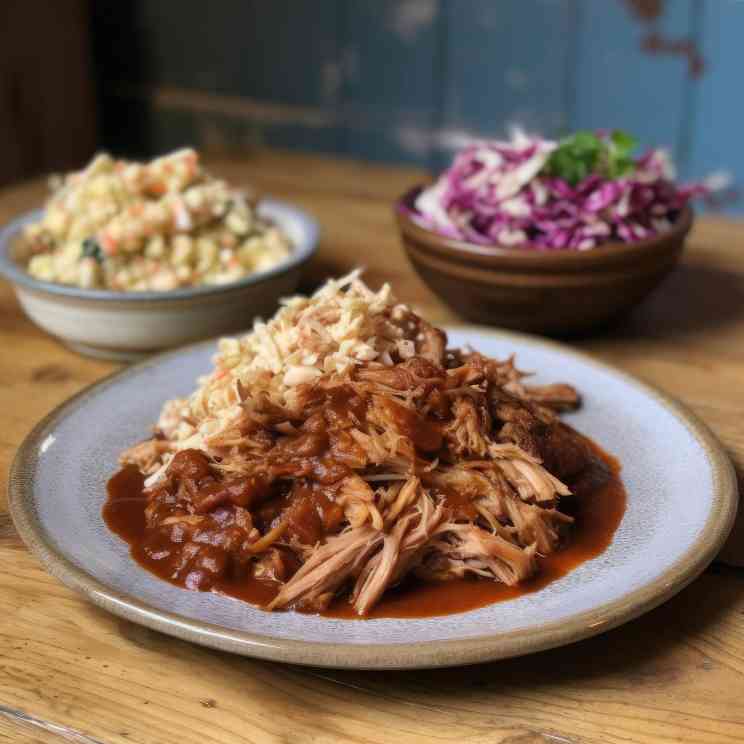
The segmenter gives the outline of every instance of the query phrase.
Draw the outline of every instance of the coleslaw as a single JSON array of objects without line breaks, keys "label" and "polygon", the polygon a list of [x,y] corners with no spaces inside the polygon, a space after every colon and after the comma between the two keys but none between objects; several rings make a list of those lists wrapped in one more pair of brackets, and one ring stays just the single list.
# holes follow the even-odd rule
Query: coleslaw
[{"label": "coleslaw", "polygon": [[42,219],[26,228],[24,235],[30,254],[26,270],[38,279],[92,289],[123,291],[166,291],[188,286],[225,284],[285,262],[291,250],[290,240],[277,226],[258,216],[254,203],[244,193],[209,175],[201,166],[197,152],[185,148],[146,163],[118,160],[106,153],[98,154],[85,169],[56,179]]}]

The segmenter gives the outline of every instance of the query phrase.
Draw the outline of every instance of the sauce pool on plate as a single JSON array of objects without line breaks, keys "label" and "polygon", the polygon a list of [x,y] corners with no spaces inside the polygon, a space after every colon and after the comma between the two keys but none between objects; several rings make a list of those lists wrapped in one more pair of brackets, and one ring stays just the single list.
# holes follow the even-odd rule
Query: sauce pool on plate
[{"label": "sauce pool on plate", "polygon": [[[408,581],[388,591],[366,618],[409,618],[439,616],[468,611],[537,591],[564,576],[579,565],[599,555],[609,546],[625,512],[626,494],[621,480],[619,462],[586,439],[595,456],[591,465],[569,484],[575,495],[561,499],[561,509],[576,519],[564,546],[552,554],[539,559],[539,570],[533,578],[512,587],[489,580],[468,578],[438,583]],[[150,536],[148,553],[144,548],[147,535],[144,511],[148,499],[143,492],[143,476],[135,467],[129,466],[119,471],[108,483],[108,496],[103,509],[104,520],[110,529],[129,544],[131,554],[138,564],[160,578],[180,586],[185,584],[171,579],[175,562],[179,559],[178,551],[173,551],[173,543],[164,539],[163,553],[167,558],[155,559]],[[238,579],[220,579],[214,585],[211,590],[262,607],[277,595],[278,585],[247,576]],[[350,619],[358,618],[347,599],[337,599],[322,615]]]}]

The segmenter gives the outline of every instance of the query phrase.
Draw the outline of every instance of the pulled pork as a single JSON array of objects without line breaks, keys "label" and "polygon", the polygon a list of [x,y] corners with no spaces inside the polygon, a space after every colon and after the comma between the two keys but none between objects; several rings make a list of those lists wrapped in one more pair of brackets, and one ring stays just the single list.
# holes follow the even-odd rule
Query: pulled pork
[{"label": "pulled pork", "polygon": [[538,571],[539,557],[557,550],[572,519],[559,510],[561,497],[570,494],[564,482],[587,466],[590,455],[581,438],[558,420],[557,413],[580,405],[576,391],[568,385],[528,386],[510,358],[501,362],[471,351],[447,350],[446,335],[395,301],[387,287],[374,294],[354,275],[326,285],[314,297],[290,299],[276,317],[240,341],[222,341],[215,368],[190,399],[165,404],[154,439],[130,448],[121,458],[147,475],[146,527],[157,535],[152,551],[162,549],[163,540],[180,546],[179,576],[189,588],[208,589],[223,580],[258,580],[276,589],[267,609],[324,610],[335,597],[346,596],[359,615],[367,615],[388,589],[404,581],[442,581],[474,576],[514,585]]}]

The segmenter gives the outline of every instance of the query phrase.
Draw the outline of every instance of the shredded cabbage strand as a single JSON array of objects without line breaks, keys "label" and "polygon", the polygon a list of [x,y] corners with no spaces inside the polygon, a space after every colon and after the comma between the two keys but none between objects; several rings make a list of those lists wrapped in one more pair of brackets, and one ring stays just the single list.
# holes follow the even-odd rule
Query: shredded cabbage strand
[{"label": "shredded cabbage strand", "polygon": [[621,133],[578,133],[572,138],[557,142],[516,131],[509,141],[480,141],[462,150],[435,183],[418,194],[412,216],[420,225],[448,237],[477,244],[538,249],[567,249],[588,250],[610,241],[632,242],[648,238],[668,229],[691,198],[708,194],[712,189],[704,183],[675,185],[674,168],[666,151],[655,148],[636,158],[629,155],[635,141]]}]

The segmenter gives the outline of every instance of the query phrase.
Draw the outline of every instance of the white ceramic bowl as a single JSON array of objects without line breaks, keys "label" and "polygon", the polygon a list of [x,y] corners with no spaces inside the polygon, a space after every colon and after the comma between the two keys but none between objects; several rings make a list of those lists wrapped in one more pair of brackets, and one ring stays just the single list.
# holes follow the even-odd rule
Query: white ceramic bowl
[{"label": "white ceramic bowl", "polygon": [[259,203],[258,212],[278,224],[292,240],[293,248],[290,258],[280,265],[226,285],[188,288],[164,292],[117,292],[105,290],[90,290],[34,279],[24,268],[27,248],[21,238],[23,227],[41,217],[42,209],[21,215],[0,230],[0,274],[11,282],[26,313],[37,325],[80,353],[120,361],[132,361],[158,350],[174,347],[199,339],[249,328],[256,316],[266,316],[272,313],[279,298],[293,292],[297,287],[303,266],[316,252],[319,234],[317,222],[299,208],[267,198]]}]

